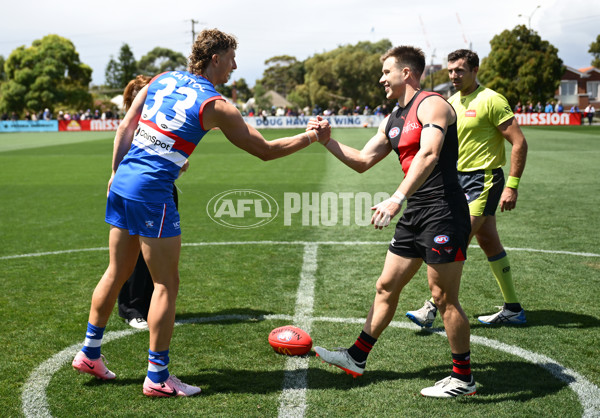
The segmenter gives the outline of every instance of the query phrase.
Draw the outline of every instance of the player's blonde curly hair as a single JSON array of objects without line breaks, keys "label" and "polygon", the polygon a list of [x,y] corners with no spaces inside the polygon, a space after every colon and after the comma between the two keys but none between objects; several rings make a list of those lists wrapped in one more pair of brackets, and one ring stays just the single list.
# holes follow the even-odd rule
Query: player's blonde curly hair
[{"label": "player's blonde curly hair", "polygon": [[227,34],[217,29],[204,29],[197,37],[192,47],[191,55],[189,56],[188,71],[198,75],[202,74],[207,67],[214,54],[218,54],[226,51],[230,48],[237,49],[237,40],[233,35]]}]

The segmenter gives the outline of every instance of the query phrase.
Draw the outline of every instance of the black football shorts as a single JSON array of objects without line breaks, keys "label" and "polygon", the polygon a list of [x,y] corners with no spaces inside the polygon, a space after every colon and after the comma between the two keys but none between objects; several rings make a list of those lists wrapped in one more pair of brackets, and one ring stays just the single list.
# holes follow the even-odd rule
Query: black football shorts
[{"label": "black football shorts", "polygon": [[466,201],[462,195],[455,195],[456,197],[432,206],[422,207],[407,207],[396,226],[395,234],[389,246],[389,251],[399,256],[407,258],[421,258],[428,264],[447,263],[466,260],[468,242],[471,229],[469,211]]}]

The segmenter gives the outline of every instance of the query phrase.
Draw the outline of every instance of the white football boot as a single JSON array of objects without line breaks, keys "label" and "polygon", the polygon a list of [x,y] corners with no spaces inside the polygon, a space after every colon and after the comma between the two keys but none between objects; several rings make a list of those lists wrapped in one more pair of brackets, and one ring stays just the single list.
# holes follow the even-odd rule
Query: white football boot
[{"label": "white football boot", "polygon": [[407,317],[416,324],[422,327],[431,328],[434,321],[436,317],[437,312],[437,308],[431,301],[427,300],[422,308],[415,311],[408,311],[406,314]]},{"label": "white football boot", "polygon": [[335,366],[345,371],[346,373],[351,375],[355,378],[362,375],[364,372],[366,361],[362,363],[357,364],[348,353],[348,349],[344,348],[337,348],[332,351],[327,350],[321,347],[315,346],[314,350],[317,356],[321,358],[322,362],[325,362]]},{"label": "white football boot", "polygon": [[526,323],[526,318],[524,310],[522,310],[519,312],[514,312],[504,308],[495,314],[487,316],[479,316],[478,319],[481,323],[488,325],[500,325],[504,324],[511,325],[520,325]]},{"label": "white football boot", "polygon": [[476,386],[474,378],[471,376],[471,382],[467,383],[455,378],[449,376],[437,382],[436,382],[434,386],[425,388],[421,390],[421,395],[426,397],[443,398],[450,398],[460,396],[465,396],[474,395],[476,392]]}]

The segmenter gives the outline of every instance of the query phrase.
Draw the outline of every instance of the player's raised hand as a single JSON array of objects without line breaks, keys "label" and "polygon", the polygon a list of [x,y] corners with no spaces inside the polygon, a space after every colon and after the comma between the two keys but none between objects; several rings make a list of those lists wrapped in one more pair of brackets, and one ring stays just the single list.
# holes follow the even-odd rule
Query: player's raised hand
[{"label": "player's raised hand", "polygon": [[318,129],[319,127],[319,117],[315,118],[310,118],[306,128],[306,131]]}]

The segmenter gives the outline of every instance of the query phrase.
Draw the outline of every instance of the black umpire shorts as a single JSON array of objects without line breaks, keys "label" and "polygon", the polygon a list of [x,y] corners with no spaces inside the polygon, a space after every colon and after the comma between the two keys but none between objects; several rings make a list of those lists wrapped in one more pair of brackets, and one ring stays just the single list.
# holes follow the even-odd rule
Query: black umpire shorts
[{"label": "black umpire shorts", "polygon": [[471,216],[494,216],[501,198],[505,183],[503,170],[500,168],[489,170],[479,170],[471,172],[458,172],[458,177],[459,183],[465,193],[469,207]]}]

